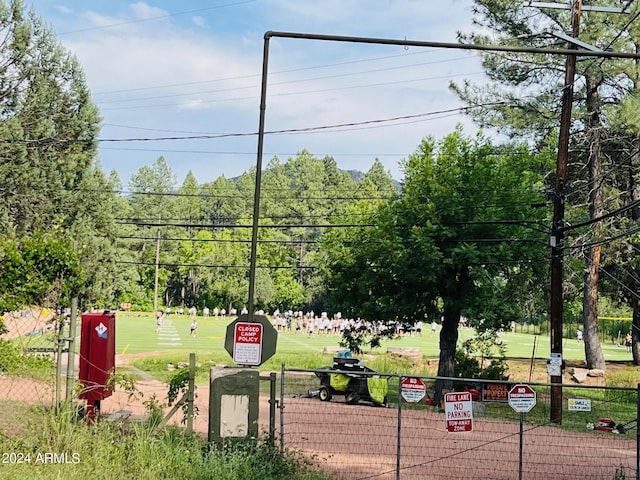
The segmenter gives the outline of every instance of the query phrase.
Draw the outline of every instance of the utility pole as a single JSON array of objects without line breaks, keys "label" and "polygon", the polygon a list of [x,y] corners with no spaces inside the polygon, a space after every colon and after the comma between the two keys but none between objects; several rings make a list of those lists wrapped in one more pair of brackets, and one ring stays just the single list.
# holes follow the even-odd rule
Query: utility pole
[{"label": "utility pole", "polygon": [[[583,7],[582,0],[572,0],[570,5],[571,13],[571,37],[560,34],[556,35],[567,40],[569,50],[576,50],[576,54],[568,54],[566,58],[564,86],[563,90],[558,145],[555,188],[553,194],[553,215],[550,240],[551,254],[550,331],[551,357],[549,367],[551,389],[550,422],[562,424],[563,389],[562,372],[564,364],[562,343],[563,339],[563,278],[564,232],[568,229],[565,225],[565,197],[568,174],[568,156],[573,97],[573,86],[575,81],[578,47],[595,51],[599,50],[578,40],[580,29],[580,19],[583,10],[587,10],[614,13],[625,13],[631,1],[626,3],[622,9],[587,5]],[[539,2],[529,2],[529,6],[544,8],[552,8],[567,9],[567,4]]]},{"label": "utility pole", "polygon": [[153,300],[154,310],[154,315],[158,310],[158,295],[159,273],[159,264],[160,242],[160,231],[158,227],[156,238],[155,261],[154,284],[154,296]]},{"label": "utility pole", "polygon": [[[551,358],[560,363],[559,375],[551,375],[551,397],[550,420],[555,423],[562,424],[562,372],[563,360],[562,356],[563,324],[563,248],[565,204],[569,142],[573,96],[573,87],[576,70],[576,55],[568,55],[566,59],[565,77],[562,100],[556,171],[556,179],[553,203],[553,215],[551,237],[551,273],[550,328]],[[573,0],[571,14],[571,29],[573,38],[578,38],[579,32],[582,0]],[[569,48],[576,49],[575,44],[570,43]]]}]

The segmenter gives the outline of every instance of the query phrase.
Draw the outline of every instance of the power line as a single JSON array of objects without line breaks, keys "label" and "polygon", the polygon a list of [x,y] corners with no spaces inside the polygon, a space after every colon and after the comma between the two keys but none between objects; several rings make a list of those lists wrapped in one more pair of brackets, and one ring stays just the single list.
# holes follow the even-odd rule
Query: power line
[{"label": "power line", "polygon": [[237,2],[208,7],[195,10],[172,13],[168,14],[128,21],[84,28],[82,29],[68,31],[60,33],[56,35],[66,35],[70,34],[104,29],[127,25],[146,22],[155,20],[192,14],[212,10],[252,3],[257,0],[243,0]]},{"label": "power line", "polygon": [[[248,197],[236,194],[231,194],[225,195],[201,193],[193,194],[174,192],[147,192],[118,190],[112,193],[135,196],[137,195],[148,196],[187,198],[199,198],[206,199],[210,198],[217,199],[221,198],[232,199],[247,199]],[[394,197],[380,196],[347,196],[337,195],[335,196],[324,196],[320,197],[312,196],[304,196],[303,200],[333,201],[338,200],[352,201],[359,200],[389,200]],[[278,198],[284,200],[300,200],[301,197],[290,195],[291,196],[279,195]],[[275,188],[267,188],[263,187],[263,191],[280,193],[282,190]],[[316,190],[292,190],[295,192],[312,192]],[[97,192],[92,190],[85,190],[88,192]],[[321,192],[325,190],[317,190]]]},{"label": "power line", "polygon": [[[303,71],[314,70],[352,65],[358,64],[398,58],[404,58],[412,56],[429,54],[434,53],[439,51],[439,49],[430,49],[425,51],[409,52],[405,52],[401,54],[395,55],[378,56],[369,58],[352,60],[327,64],[276,71],[268,73],[272,77],[278,75],[298,72]],[[262,74],[258,74],[228,77],[216,79],[199,81],[168,84],[133,88],[99,92],[94,92],[92,96],[101,95],[107,95],[139,91],[189,86],[229,81],[235,81],[256,78],[260,78]],[[428,62],[431,63],[440,63],[438,62]]]},{"label": "power line", "polygon": [[[184,267],[195,268],[199,267],[210,268],[225,268],[248,269],[250,265],[210,264],[201,264],[179,263],[174,263],[160,262],[156,264],[155,262],[131,261],[117,260],[113,263],[119,264],[136,265],[153,266],[157,265],[163,267]],[[288,266],[278,265],[258,265],[257,268],[264,269],[315,269],[315,266],[303,265],[292,265]]]},{"label": "power line", "polygon": [[568,246],[567,248],[572,249],[582,249],[600,245],[605,245],[619,239],[627,237],[636,233],[640,232],[640,227],[636,227],[616,235],[608,237],[604,239],[588,243],[579,244],[573,245]]},{"label": "power line", "polygon": [[[255,157],[256,151],[226,151],[204,150],[188,150],[178,149],[156,148],[143,148],[121,147],[101,147],[102,150],[121,151],[149,152],[167,154],[167,153],[194,154],[200,155],[204,154],[215,155],[229,155],[238,156],[238,155]],[[389,153],[356,153],[332,152],[324,154],[320,153],[317,155],[324,156],[347,157],[393,157],[400,158],[406,156],[407,152]],[[293,157],[300,152],[262,152],[268,156],[282,156]],[[221,161],[226,161],[226,159],[221,159]]]},{"label": "power line", "polygon": [[[370,217],[376,212],[365,212],[361,213],[331,213],[312,215],[314,214],[297,215],[293,214],[289,215],[261,215],[261,219],[266,220],[287,220],[296,219],[302,221],[306,221],[316,219],[322,219],[341,218],[348,217],[352,218],[363,217]],[[116,217],[115,221],[147,222],[159,220],[157,217]],[[208,221],[209,217],[205,215],[197,218],[161,218],[165,222]],[[252,220],[252,217],[234,216],[221,216],[227,222],[239,222]]]},{"label": "power line", "polygon": [[[161,237],[160,240],[165,241],[186,241],[196,243],[251,243],[250,239],[242,240],[244,239],[206,239],[182,237]],[[286,240],[276,240],[271,239],[267,240],[259,240],[259,243],[268,244],[268,243],[281,244],[316,244],[320,242],[317,240],[292,239]],[[116,239],[123,240],[140,240],[157,241],[159,237],[137,236],[117,236]]]},{"label": "power line", "polygon": [[[458,107],[450,109],[391,117],[387,118],[335,124],[318,126],[266,131],[264,135],[276,135],[339,129],[357,126],[367,126],[371,125],[395,122],[402,120],[413,119],[428,117],[445,113],[458,113],[475,108],[502,104],[502,102],[493,102],[489,104],[462,107]],[[246,133],[229,133],[162,137],[120,138],[105,138],[96,140],[99,142],[126,142],[137,141],[141,142],[150,141],[183,140],[204,140],[239,137],[250,137],[257,136],[259,132],[250,132]]]},{"label": "power line", "polygon": [[[370,84],[364,84],[352,86],[346,86],[315,90],[309,90],[281,93],[270,93],[269,98],[285,97],[299,95],[307,95],[317,93],[331,92],[356,89],[386,86],[395,86],[402,84],[417,82],[425,82],[442,79],[450,79],[457,76],[462,76],[466,77],[470,76],[483,74],[483,72],[471,72],[452,75],[450,74],[437,77],[426,77],[407,80],[395,80],[387,82],[382,82]],[[184,105],[184,102],[180,103],[173,103],[142,105],[138,105],[127,107],[123,107],[101,108],[101,111],[126,110],[153,108],[173,107]],[[209,100],[198,100],[198,104],[218,103],[223,102],[255,101],[257,96],[247,97],[224,98]]]},{"label": "power line", "polygon": [[[272,83],[272,86],[277,86],[295,84],[306,82],[339,78],[374,73],[378,73],[391,70],[397,70],[418,67],[440,63],[455,62],[469,58],[467,57],[457,58],[407,65],[382,68],[364,71],[344,73],[315,77],[277,82]],[[152,96],[146,97],[139,97],[99,101],[100,105],[154,100],[170,98],[204,95],[218,93],[224,93],[232,91],[241,90],[255,89],[259,88],[259,83],[254,85],[238,86],[213,90],[200,91]],[[459,74],[464,76],[481,74],[483,72],[471,72],[473,73]],[[418,79],[421,81],[444,78],[446,77],[434,77],[430,79]],[[336,87],[339,88],[356,88],[362,85],[357,85],[352,87]],[[418,80],[405,80],[397,83],[417,81]],[[259,75],[254,75],[250,77],[259,77]],[[321,90],[324,91],[330,91],[334,89]],[[450,75],[445,78],[450,78]]]},{"label": "power line", "polygon": [[[163,222],[131,221],[117,221],[116,224],[125,225],[134,225],[142,227],[175,227],[190,228],[213,229],[227,228],[230,229],[251,229],[253,225],[247,224],[248,225],[227,223],[214,224],[216,223],[206,224],[174,223]],[[377,225],[373,224],[359,224],[355,223],[353,224],[291,224],[287,225],[265,224],[259,225],[259,228],[266,229],[310,228],[344,228],[373,227]]]},{"label": "power line", "polygon": [[[91,143],[95,142],[104,143],[133,142],[167,141],[190,140],[208,140],[226,138],[249,137],[257,136],[258,132],[237,132],[233,133],[204,134],[181,136],[153,137],[124,138],[80,139],[76,138],[70,139],[62,139],[51,137],[36,139],[12,139],[6,138],[0,139],[0,143],[24,143],[30,146],[51,145],[67,143]],[[368,126],[396,122],[402,120],[425,118],[446,113],[458,113],[481,107],[504,104],[501,102],[492,102],[487,104],[454,108],[416,114],[411,114],[379,119],[370,120],[300,128],[274,130],[265,132],[265,135],[276,135],[323,131],[332,131],[357,126]]]}]

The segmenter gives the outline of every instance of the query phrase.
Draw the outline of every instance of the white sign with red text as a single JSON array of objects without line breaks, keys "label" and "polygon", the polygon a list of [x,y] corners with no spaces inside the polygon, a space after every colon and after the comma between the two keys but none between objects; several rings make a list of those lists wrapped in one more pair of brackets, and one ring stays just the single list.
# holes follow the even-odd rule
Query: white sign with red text
[{"label": "white sign with red text", "polygon": [[421,401],[426,395],[426,386],[424,382],[419,378],[411,377],[406,377],[402,380],[401,387],[401,396],[406,402],[411,403],[417,403]]},{"label": "white sign with red text", "polygon": [[263,326],[259,323],[240,322],[235,325],[234,334],[233,359],[236,364],[241,365],[260,365],[261,359],[263,332]]},{"label": "white sign with red text", "polygon": [[472,431],[473,427],[473,406],[471,393],[467,392],[453,392],[445,394],[445,414],[447,429],[448,432],[463,432]]},{"label": "white sign with red text", "polygon": [[532,410],[536,403],[536,393],[528,384],[517,384],[512,387],[508,394],[508,402],[514,411],[520,413],[526,413]]}]

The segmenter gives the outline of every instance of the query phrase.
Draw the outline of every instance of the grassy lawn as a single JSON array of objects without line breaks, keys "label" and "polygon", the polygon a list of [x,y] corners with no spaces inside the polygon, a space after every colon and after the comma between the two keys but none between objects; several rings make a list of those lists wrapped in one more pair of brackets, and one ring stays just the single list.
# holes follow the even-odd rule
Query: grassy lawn
[{"label": "grassy lawn", "polygon": [[[167,381],[175,374],[167,369],[167,363],[188,362],[189,353],[194,352],[199,366],[196,375],[197,385],[207,385],[209,376],[209,367],[216,365],[233,365],[232,358],[224,348],[225,331],[234,318],[198,317],[198,328],[196,337],[190,335],[191,318],[187,315],[171,315],[157,332],[152,313],[117,313],[117,354],[140,354],[134,361],[135,367],[160,380]],[[332,335],[313,335],[291,332],[279,332],[276,354],[258,368],[263,372],[280,370],[283,363],[288,368],[315,369],[331,365],[341,337]],[[413,363],[409,360],[380,354],[386,353],[388,347],[417,347],[425,359],[437,359],[439,355],[439,331],[434,335],[427,331],[421,336],[406,335],[401,338],[384,341],[381,347],[358,356],[371,368],[380,372],[436,376],[436,365],[425,362]],[[550,349],[548,336],[520,333],[504,332],[500,336],[507,348],[510,378],[514,380],[547,383],[546,362]],[[605,342],[602,346],[607,362],[611,363],[607,371],[607,385],[634,386],[640,378],[635,368],[626,366],[632,355],[623,348]],[[563,350],[568,365],[580,365],[584,360],[584,346],[573,339],[565,339]],[[459,342],[474,336],[474,330],[464,328],[459,331]],[[333,347],[331,353],[323,354],[324,347]]]},{"label": "grassy lawn", "polygon": [[[231,358],[224,348],[224,342],[227,326],[234,318],[198,317],[198,326],[197,337],[190,336],[190,318],[186,315],[171,315],[157,333],[152,313],[117,313],[117,353],[122,354],[126,353],[130,354],[148,352],[182,353],[194,352],[200,355],[219,356],[222,362],[231,363]],[[290,332],[280,332],[278,337],[277,352],[272,360],[278,365],[287,359],[305,353],[322,353],[325,347],[335,347],[339,345],[340,337],[331,335],[309,335]],[[503,332],[500,337],[507,347],[507,358],[548,358],[550,349],[550,340],[548,335],[533,335],[522,333]],[[381,347],[372,353],[385,353],[388,347],[416,347],[426,358],[439,358],[439,332],[433,336],[427,331],[421,336],[405,336],[400,339],[384,341]],[[624,348],[603,342],[602,346],[606,361],[631,361],[631,354]],[[577,343],[575,339],[565,339],[563,350],[565,360],[577,361],[584,360],[584,346]],[[472,337],[475,332],[471,329],[460,329],[459,338],[460,342]]]}]

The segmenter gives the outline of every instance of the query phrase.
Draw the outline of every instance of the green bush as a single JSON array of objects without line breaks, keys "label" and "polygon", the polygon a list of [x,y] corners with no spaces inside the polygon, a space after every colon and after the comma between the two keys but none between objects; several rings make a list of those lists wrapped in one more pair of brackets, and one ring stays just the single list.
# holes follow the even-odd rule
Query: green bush
[{"label": "green bush", "polygon": [[49,373],[52,367],[52,363],[49,357],[46,357],[32,354],[24,353],[20,347],[11,341],[0,339],[0,372],[12,375],[28,374]]},{"label": "green bush", "polygon": [[539,331],[541,335],[549,334],[550,332],[550,323],[548,320],[544,320],[546,321],[541,322],[539,327]]},{"label": "green bush", "polygon": [[457,350],[455,356],[455,374],[457,378],[508,380],[508,365],[506,359],[506,347],[494,332],[482,332],[462,343],[462,348]]}]

